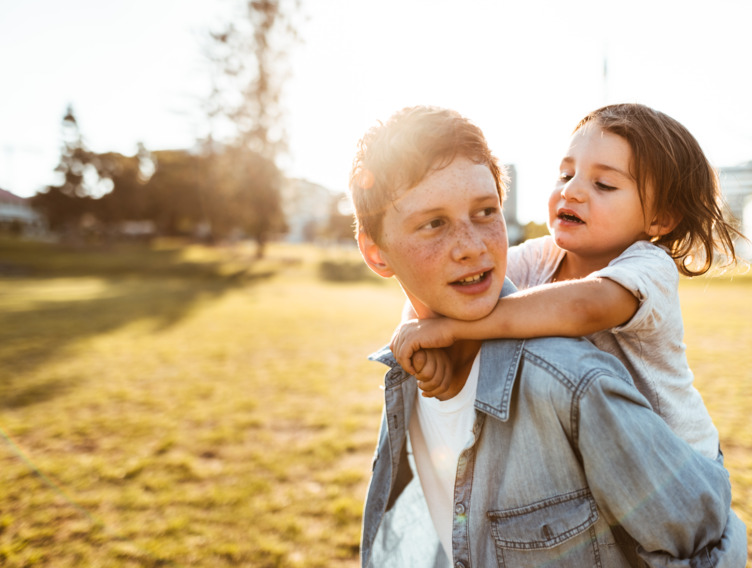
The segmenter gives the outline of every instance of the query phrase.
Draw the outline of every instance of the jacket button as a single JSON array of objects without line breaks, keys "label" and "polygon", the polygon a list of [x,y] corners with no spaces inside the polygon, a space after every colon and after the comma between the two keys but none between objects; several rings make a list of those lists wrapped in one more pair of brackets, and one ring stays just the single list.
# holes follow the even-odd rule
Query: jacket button
[{"label": "jacket button", "polygon": [[455,512],[457,515],[461,515],[465,513],[465,508],[463,504],[462,503],[458,503],[455,507]]}]

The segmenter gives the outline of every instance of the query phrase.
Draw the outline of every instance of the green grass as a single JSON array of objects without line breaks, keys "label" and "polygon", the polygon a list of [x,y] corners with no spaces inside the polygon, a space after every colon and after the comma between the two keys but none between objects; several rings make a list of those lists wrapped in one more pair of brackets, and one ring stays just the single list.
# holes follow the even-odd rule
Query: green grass
[{"label": "green grass", "polygon": [[[351,267],[359,261],[355,252],[275,245],[263,262],[253,262],[253,249],[240,246],[214,249],[163,242],[152,248],[62,249],[52,246],[0,240],[0,565],[10,567],[155,566],[356,567],[361,511],[380,417],[382,368],[364,358],[389,337],[402,306],[402,295],[395,283],[358,275]],[[734,488],[734,507],[752,528],[752,436],[747,425],[752,407],[750,278],[698,279],[681,283],[689,354],[700,389],[719,428]],[[344,281],[323,280],[321,266],[340,268]]]}]

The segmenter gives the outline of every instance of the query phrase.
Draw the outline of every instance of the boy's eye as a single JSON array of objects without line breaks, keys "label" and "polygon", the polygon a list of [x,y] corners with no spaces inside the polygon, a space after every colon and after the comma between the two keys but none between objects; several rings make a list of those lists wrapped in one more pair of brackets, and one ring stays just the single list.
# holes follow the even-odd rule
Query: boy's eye
[{"label": "boy's eye", "polygon": [[439,219],[433,219],[428,222],[429,223],[424,224],[421,228],[434,229],[438,228],[443,225],[443,220]]},{"label": "boy's eye", "polygon": [[482,209],[478,214],[482,217],[486,217],[491,216],[497,213],[499,208],[495,207],[487,207]]},{"label": "boy's eye", "polygon": [[572,175],[568,173],[562,172],[559,176],[559,180],[566,182],[572,179],[573,176]]}]

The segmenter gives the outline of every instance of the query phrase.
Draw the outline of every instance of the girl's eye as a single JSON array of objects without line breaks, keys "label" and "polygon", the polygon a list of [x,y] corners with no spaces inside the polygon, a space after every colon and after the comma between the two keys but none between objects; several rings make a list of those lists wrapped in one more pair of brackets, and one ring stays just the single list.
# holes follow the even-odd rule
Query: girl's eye
[{"label": "girl's eye", "polygon": [[601,182],[596,182],[595,184],[597,188],[606,191],[611,191],[617,189],[615,186],[611,186],[603,183]]},{"label": "girl's eye", "polygon": [[573,176],[567,173],[562,172],[559,176],[559,180],[564,181],[562,182],[567,182],[572,179]]}]

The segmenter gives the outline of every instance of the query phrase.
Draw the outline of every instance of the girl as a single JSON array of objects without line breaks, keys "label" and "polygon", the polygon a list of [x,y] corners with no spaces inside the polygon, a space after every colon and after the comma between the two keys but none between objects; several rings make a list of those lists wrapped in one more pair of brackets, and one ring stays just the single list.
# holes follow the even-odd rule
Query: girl
[{"label": "girl", "polygon": [[398,329],[392,341],[392,351],[404,368],[418,377],[425,396],[436,396],[451,390],[450,374],[443,373],[439,352],[418,350],[449,346],[458,339],[527,338],[555,335],[588,337],[596,346],[618,357],[632,374],[636,386],[676,434],[713,460],[719,455],[718,433],[696,388],[686,359],[678,292],[679,272],[690,277],[707,273],[717,255],[725,255],[729,262],[736,261],[732,236],[738,233],[723,219],[718,178],[693,136],[678,121],[641,104],[608,105],[589,114],[575,127],[567,153],[561,162],[559,179],[549,201],[549,236],[529,241],[509,250],[507,275],[521,291],[501,299],[491,314],[472,323],[443,318],[407,322]]}]

